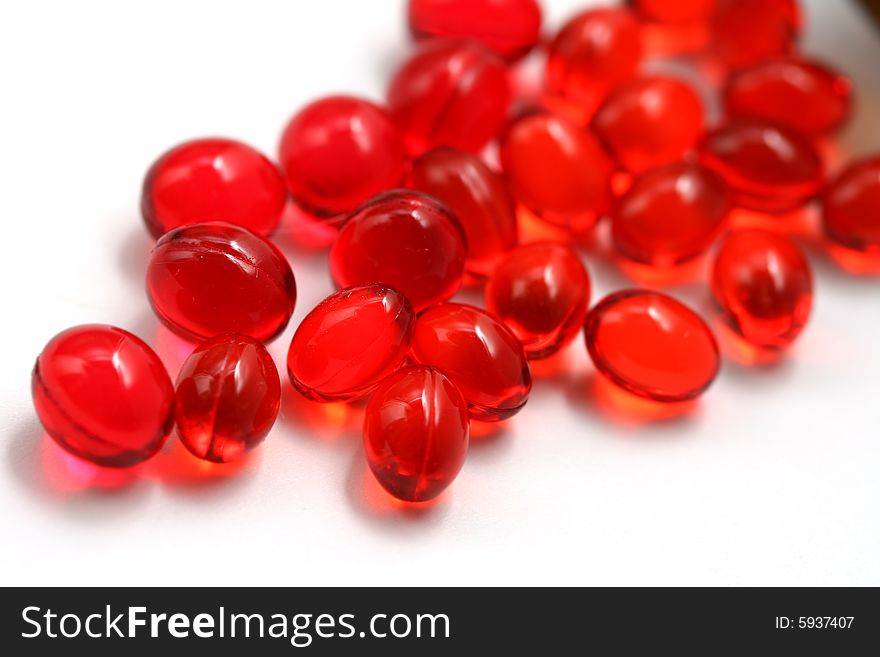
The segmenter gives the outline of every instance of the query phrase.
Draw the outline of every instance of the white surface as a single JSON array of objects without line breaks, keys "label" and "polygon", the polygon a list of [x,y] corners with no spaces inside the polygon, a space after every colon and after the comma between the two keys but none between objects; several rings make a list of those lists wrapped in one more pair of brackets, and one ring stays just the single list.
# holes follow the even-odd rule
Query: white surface
[{"label": "white surface", "polygon": [[[199,477],[175,452],[115,483],[72,461],[43,436],[29,400],[31,362],[51,335],[70,325],[96,321],[118,324],[154,343],[173,367],[177,342],[152,318],[141,284],[149,242],[138,215],[139,184],[146,166],[166,147],[189,137],[221,133],[249,141],[272,155],[285,120],[302,102],[325,93],[344,90],[380,99],[389,68],[408,48],[401,1],[325,0],[318,2],[5,2],[0,10],[0,149],[3,327],[0,422],[0,580],[5,584],[880,584],[880,279],[852,278],[816,253],[817,297],[813,322],[788,360],[775,368],[747,369],[730,361],[694,415],[655,424],[613,415],[591,395],[592,370],[580,341],[568,350],[569,371],[536,383],[530,404],[500,434],[474,441],[468,462],[451,491],[430,509],[407,513],[387,503],[362,466],[358,431],[334,406],[318,431],[288,390],[277,427],[248,467],[224,477]],[[859,153],[880,149],[880,35],[850,3],[815,0],[809,6],[806,47],[852,74],[861,100],[843,143]],[[293,329],[308,309],[331,290],[325,254],[297,247],[286,237],[281,241],[295,269],[301,295],[291,327],[270,349],[281,364]],[[599,294],[629,284],[613,266],[587,255]],[[556,27],[579,3],[549,0],[547,24]],[[697,285],[672,291],[703,308],[707,293]]]}]

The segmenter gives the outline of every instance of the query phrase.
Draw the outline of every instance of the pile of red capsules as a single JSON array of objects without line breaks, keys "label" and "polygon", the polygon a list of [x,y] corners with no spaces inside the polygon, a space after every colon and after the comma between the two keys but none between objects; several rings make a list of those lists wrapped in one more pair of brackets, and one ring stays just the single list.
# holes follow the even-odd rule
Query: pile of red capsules
[{"label": "pile of red capsules", "polygon": [[[511,417],[525,407],[531,387],[530,361],[553,355],[581,332],[597,371],[632,394],[666,404],[694,399],[706,390],[720,370],[719,348],[711,329],[696,312],[664,293],[645,289],[619,290],[590,307],[591,280],[574,245],[600,221],[610,222],[610,245],[619,260],[660,272],[706,260],[711,291],[728,329],[758,350],[784,350],[798,336],[810,315],[813,293],[811,267],[780,219],[763,222],[774,229],[737,226],[730,221],[732,208],[762,216],[790,213],[819,198],[823,243],[873,262],[880,262],[880,157],[854,162],[827,179],[820,148],[850,113],[850,84],[838,71],[795,52],[802,17],[794,0],[633,0],[625,6],[591,9],[574,16],[547,42],[541,40],[541,10],[535,0],[409,0],[409,23],[419,47],[391,76],[384,107],[356,97],[323,97],[300,110],[287,125],[280,142],[279,166],[246,144],[222,138],[183,143],[158,158],[145,177],[142,216],[157,240],[145,274],[149,301],[164,325],[198,344],[181,369],[175,387],[152,348],[123,329],[99,325],[73,327],[49,341],[33,371],[33,402],[48,433],[71,453],[103,466],[128,467],[156,455],[176,424],[180,440],[196,457],[214,462],[234,461],[263,440],[278,415],[281,393],[278,370],[263,345],[283,332],[294,310],[296,287],[290,264],[269,239],[290,201],[317,220],[339,227],[328,258],[338,290],[310,311],[294,334],[287,357],[288,378],[299,393],[317,402],[368,400],[363,431],[364,454],[379,483],[398,499],[419,502],[435,497],[452,482],[466,458],[471,419],[494,422]],[[723,109],[720,120],[708,122],[703,97],[679,76],[647,73],[660,52],[701,73]],[[485,308],[450,302],[464,280],[485,286]],[[528,242],[519,236],[526,221],[554,224],[559,239]],[[540,65],[541,85],[524,84]]]}]

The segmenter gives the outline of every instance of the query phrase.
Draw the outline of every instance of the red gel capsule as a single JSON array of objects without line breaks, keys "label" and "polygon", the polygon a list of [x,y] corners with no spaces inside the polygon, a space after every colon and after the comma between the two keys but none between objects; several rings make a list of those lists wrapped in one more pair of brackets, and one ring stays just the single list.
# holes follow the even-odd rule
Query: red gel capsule
[{"label": "red gel capsule", "polygon": [[270,234],[278,225],[285,207],[287,196],[282,178],[276,166],[262,154],[248,145],[229,139],[214,138],[190,141],[177,146],[164,154],[151,166],[144,180],[141,201],[142,216],[150,232],[157,239],[170,230],[187,224],[211,221],[224,221],[242,226],[262,235]]},{"label": "red gel capsule", "polygon": [[352,97],[336,96],[321,99],[309,104],[290,120],[281,138],[279,156],[289,191],[298,204],[316,215],[333,216],[349,212],[374,195],[399,185],[403,176],[406,155],[401,133],[386,110],[368,101]]},{"label": "red gel capsule", "polygon": [[796,57],[786,57],[766,61],[739,72],[729,79],[724,91],[724,104],[728,116],[761,119],[781,124],[810,136],[820,136],[839,128],[848,118],[851,108],[851,83],[846,77],[818,62]]},{"label": "red gel capsule", "polygon": [[446,145],[477,153],[499,132],[506,118],[511,99],[511,92],[507,69],[502,60],[476,43],[453,40],[436,40],[427,42],[396,72],[389,87],[387,98],[391,113],[404,134],[405,142],[411,154],[417,155],[431,148]]},{"label": "red gel capsule", "polygon": [[643,17],[651,21],[662,23],[676,24],[702,22],[710,20],[717,0],[631,0],[631,3]]},{"label": "red gel capsule", "polygon": [[629,82],[612,92],[599,109],[592,122],[593,130],[622,168],[632,172],[639,172],[649,168],[677,161],[696,144],[703,132],[704,116],[702,103],[698,95],[689,85],[673,78],[650,77]]},{"label": "red gel capsule", "polygon": [[528,362],[521,343],[511,331],[499,321],[484,311],[469,305],[448,303],[430,307],[419,316],[413,336],[411,354],[415,361],[436,367],[445,373],[459,389],[466,400],[472,417],[485,421],[498,421],[516,414],[526,403],[531,387],[531,376]]},{"label": "red gel capsule", "polygon": [[600,143],[588,132],[559,117],[547,114],[533,114],[521,118],[512,124],[503,136],[500,148],[501,164],[516,199],[530,211],[543,220],[578,231],[589,229],[610,206],[612,164]]},{"label": "red gel capsule", "polygon": [[730,196],[726,183],[717,173],[700,165],[679,163],[647,171],[635,178],[630,188],[616,203],[611,215],[613,243],[617,252],[629,260],[657,267],[668,267],[682,263],[707,251],[723,230],[731,207]]},{"label": "red gel capsule", "polygon": [[511,60],[519,58],[531,50],[538,40],[541,26],[541,10],[536,0],[408,0],[408,19],[411,32],[418,39],[440,37],[471,39],[475,40],[505,59]]},{"label": "red gel capsule", "polygon": [[413,366],[401,370],[387,378],[374,392],[366,409],[363,436],[364,451],[371,470],[381,485],[394,497],[408,502],[424,502],[436,497],[451,484],[461,469],[467,453],[469,438],[469,422],[467,404],[458,389],[443,373],[433,367]]},{"label": "red gel capsule", "polygon": [[145,461],[159,451],[173,428],[174,420],[174,391],[168,375],[158,356],[139,338],[119,328],[103,325],[82,325],[61,332],[48,343],[37,359],[32,375],[32,392],[34,405],[39,418],[49,435],[68,452],[101,466],[126,467]]},{"label": "red gel capsule", "polygon": [[736,120],[725,124],[706,135],[700,147],[700,158],[703,164],[716,171],[725,179],[735,196],[735,202],[743,207],[759,211],[780,213],[797,209],[816,194],[822,185],[824,173],[821,158],[810,141],[800,134],[777,125],[755,120]]},{"label": "red gel capsule", "polygon": [[341,290],[326,298],[305,317],[293,337],[287,356],[288,374],[295,388],[306,397],[319,401],[349,401],[366,395],[382,380],[400,368],[407,356],[416,316],[409,301],[399,292],[381,285],[369,285]]},{"label": "red gel capsule", "polygon": [[600,104],[609,91],[634,76],[641,62],[643,53],[639,21],[629,9],[591,9],[575,16],[564,25],[549,46],[546,73],[546,82],[549,93],[566,96],[578,104],[589,114]]},{"label": "red gel capsule", "polygon": [[751,229],[733,233],[725,240],[716,257],[711,276],[712,293],[723,312],[724,321],[751,345],[764,349],[783,349],[789,346],[801,332],[810,315],[813,296],[812,274],[808,261],[799,248],[786,236],[768,231]]},{"label": "red gel capsule", "polygon": [[720,368],[719,350],[713,334],[702,318],[684,304],[662,293],[644,290],[625,290],[607,296],[589,312],[585,325],[586,346],[597,370],[621,387],[640,397],[662,402],[678,402],[696,398],[713,382]]},{"label": "red gel capsule", "polygon": [[430,305],[450,298],[460,287],[464,268],[466,249],[462,231],[454,215],[434,198],[417,192],[395,190],[373,198],[356,211],[343,225],[331,249],[330,266],[333,278],[340,287],[378,283],[383,283],[400,291],[407,297],[417,312]]},{"label": "red gel capsule", "polygon": [[471,273],[485,276],[492,270],[500,257],[517,243],[518,235],[514,201],[502,178],[486,166],[478,156],[448,147],[442,147],[428,152],[417,159],[413,164],[408,183],[410,187],[435,197],[447,206],[455,214],[465,234],[467,249],[466,269]]},{"label": "red gel capsule", "polygon": [[159,319],[177,333],[189,339],[201,340],[226,332],[242,333],[265,342],[272,340],[284,330],[294,309],[296,294],[294,275],[284,255],[266,240],[243,228],[223,222],[211,222],[186,226],[169,232],[158,241],[151,255],[147,271],[147,289],[150,302]]},{"label": "red gel capsule", "polygon": [[713,19],[713,44],[718,57],[729,67],[735,69],[746,67],[768,59],[787,54],[794,48],[801,28],[802,18],[796,0],[718,0]]},{"label": "red gel capsule", "polygon": [[547,358],[572,341],[583,325],[591,292],[590,277],[577,255],[569,246],[553,243],[535,243],[521,246],[510,252],[490,277],[485,290],[486,307],[489,312],[503,321],[521,342],[527,356],[532,359]]},{"label": "red gel capsule", "polygon": [[834,242],[846,248],[876,257],[880,260],[880,155],[854,162],[834,178],[825,189],[822,196],[823,213],[822,218],[825,235]]},{"label": "red gel capsule", "polygon": [[214,337],[204,342],[190,355],[181,368],[176,385],[176,418],[178,433],[184,446],[198,458],[217,463],[234,461],[263,441],[275,422],[280,406],[280,379],[274,362],[262,343],[243,334],[225,333]]}]

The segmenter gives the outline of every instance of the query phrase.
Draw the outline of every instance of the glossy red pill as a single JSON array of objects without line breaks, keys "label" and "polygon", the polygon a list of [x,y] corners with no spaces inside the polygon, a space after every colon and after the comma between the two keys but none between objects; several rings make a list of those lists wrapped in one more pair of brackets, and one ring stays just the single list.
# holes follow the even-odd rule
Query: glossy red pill
[{"label": "glossy red pill", "polygon": [[537,0],[408,0],[408,19],[411,32],[417,38],[449,37],[475,40],[505,59],[516,59],[531,50],[538,40],[541,24],[541,10]]},{"label": "glossy red pill", "polygon": [[502,177],[487,167],[478,156],[448,147],[440,147],[424,154],[413,163],[407,186],[437,198],[451,210],[457,218],[465,234],[467,248],[466,269],[473,274],[486,275],[492,270],[500,257],[517,243],[518,233],[514,201]]},{"label": "glossy red pill", "polygon": [[592,124],[594,132],[605,145],[620,167],[631,172],[639,172],[649,168],[677,161],[696,144],[703,132],[704,114],[702,103],[696,92],[688,85],[678,79],[654,76],[629,82],[610,93],[594,117]]},{"label": "glossy red pill", "polygon": [[182,366],[176,382],[176,422],[180,440],[189,451],[201,459],[218,463],[234,461],[263,441],[275,422],[280,406],[280,381],[277,369],[271,357],[262,343],[249,336],[233,333],[224,333],[209,339],[197,347]]},{"label": "glossy red pill", "polygon": [[295,388],[306,397],[319,401],[349,401],[368,394],[380,381],[400,368],[407,356],[416,316],[410,303],[401,293],[379,284],[343,289],[326,298],[305,317],[295,333],[287,355],[288,374]]},{"label": "glossy red pill", "polygon": [[366,100],[344,96],[333,96],[314,101],[298,112],[288,123],[280,141],[279,158],[291,196],[300,206],[317,215],[333,216],[349,212],[369,198],[385,190],[399,186],[404,172],[406,156],[402,135],[386,110]]},{"label": "glossy red pill", "polygon": [[464,270],[466,247],[462,230],[453,214],[434,198],[418,192],[403,190],[395,190],[373,198],[356,211],[343,225],[331,249],[330,266],[333,278],[341,288],[374,283],[383,283],[403,293],[417,312],[430,305],[450,298],[460,287]]},{"label": "glossy red pill", "polygon": [[825,189],[822,196],[823,213],[822,218],[825,235],[834,242],[846,248],[864,253],[880,259],[880,155],[853,162],[832,180]]},{"label": "glossy red pill", "polygon": [[534,243],[517,247],[507,255],[490,277],[485,290],[486,309],[505,324],[518,337],[529,359],[538,359],[550,356],[572,341],[582,327],[588,306],[591,290],[590,278],[578,256],[568,245],[553,243]]},{"label": "glossy red pill", "polygon": [[141,201],[142,216],[150,232],[157,239],[170,230],[187,224],[211,221],[223,221],[242,226],[262,235],[270,234],[277,226],[282,216],[287,198],[283,180],[276,166],[260,152],[245,144],[229,139],[214,138],[195,140],[181,144],[162,155],[150,168],[144,180]]},{"label": "glossy red pill", "polygon": [[802,24],[802,16],[796,0],[716,0],[716,8],[713,18],[713,42],[715,51],[723,63],[734,69],[742,68],[789,53],[795,47]]},{"label": "glossy red pill", "polygon": [[241,227],[220,221],[186,226],[169,232],[158,241],[151,255],[147,271],[147,290],[151,305],[161,321],[178,334],[189,339],[201,340],[226,332],[242,333],[265,342],[273,339],[284,330],[294,309],[296,297],[296,286],[293,273],[284,255],[266,240]]},{"label": "glossy red pill", "polygon": [[743,207],[764,212],[784,212],[797,209],[816,194],[822,185],[824,173],[821,159],[812,143],[801,134],[778,125],[761,121],[744,119],[728,122],[706,135],[700,146],[700,158],[703,164],[716,171],[725,179],[735,196],[735,202]]},{"label": "glossy red pill", "polygon": [[651,21],[662,23],[676,24],[709,21],[712,15],[717,0],[631,0],[631,4],[637,9],[641,16]]},{"label": "glossy red pill", "polygon": [[511,331],[499,321],[484,311],[469,305],[447,303],[434,306],[423,312],[418,318],[412,341],[412,356],[417,362],[436,367],[446,374],[458,388],[466,400],[472,417],[485,421],[498,421],[514,415],[526,404],[531,387],[531,375],[527,359],[521,343]]},{"label": "glossy red pill", "polygon": [[677,402],[696,398],[713,382],[720,368],[719,350],[712,332],[700,316],[680,302],[662,293],[644,290],[624,290],[604,297],[588,314],[585,325],[585,339],[590,356],[598,371],[621,387],[640,397],[662,402]]},{"label": "glossy red pill", "polygon": [[403,369],[387,378],[374,392],[366,409],[363,434],[363,445],[369,467],[381,485],[394,497],[411,502],[423,502],[437,497],[456,477],[465,461],[469,439],[469,416],[466,402],[454,384],[436,368],[419,365]]},{"label": "glossy red pill", "polygon": [[812,273],[807,259],[793,241],[784,235],[764,230],[751,229],[732,233],[726,238],[716,257],[711,276],[712,293],[722,312],[722,317],[733,330],[751,344],[762,349],[782,349],[790,345],[801,332],[810,315],[813,296]]},{"label": "glossy red pill", "polygon": [[127,331],[107,325],[82,325],[65,330],[50,340],[37,359],[32,375],[32,392],[35,409],[48,434],[60,445],[72,454],[102,466],[123,467],[135,465],[152,457],[163,445],[174,425],[174,391],[168,375],[158,356],[141,340]]},{"label": "glossy red pill", "polygon": [[507,68],[502,60],[478,44],[464,41],[439,39],[426,42],[397,70],[390,84],[387,96],[388,105],[392,115],[403,132],[407,147],[412,154],[417,155],[431,148],[446,145],[477,153],[499,132],[506,118],[511,100],[511,92]]},{"label": "glossy red pill", "polygon": [[588,10],[575,16],[565,24],[549,45],[546,72],[546,85],[550,93],[565,96],[576,102],[590,115],[599,105],[610,90],[634,76],[640,65],[643,55],[643,47],[639,21],[633,12],[624,8]]},{"label": "glossy red pill", "polygon": [[658,267],[667,267],[682,263],[707,251],[724,229],[731,205],[730,193],[724,180],[715,172],[697,164],[677,163],[647,171],[636,177],[631,186],[615,204],[611,217],[613,243],[616,251],[629,260]]},{"label": "glossy red pill", "polygon": [[851,108],[851,84],[848,78],[818,62],[798,57],[785,57],[762,62],[735,74],[728,81],[724,91],[724,105],[728,116],[754,118],[775,122],[809,135],[816,136],[828,133],[840,127],[849,116]]},{"label": "glossy red pill", "polygon": [[562,118],[548,114],[531,114],[523,117],[513,123],[505,133],[500,144],[500,156],[503,169],[516,199],[530,211],[543,220],[578,231],[590,228],[608,209],[611,199],[611,178],[613,166],[601,144],[588,132]]}]

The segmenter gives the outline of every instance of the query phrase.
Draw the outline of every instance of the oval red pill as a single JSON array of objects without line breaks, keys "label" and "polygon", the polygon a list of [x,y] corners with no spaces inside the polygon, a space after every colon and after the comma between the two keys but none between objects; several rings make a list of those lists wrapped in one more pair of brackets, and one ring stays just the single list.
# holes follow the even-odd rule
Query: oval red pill
[{"label": "oval red pill", "polygon": [[624,290],[604,297],[588,314],[585,325],[585,339],[590,356],[598,371],[621,387],[640,397],[663,402],[685,401],[699,396],[714,380],[720,368],[719,350],[713,334],[702,318],[684,304],[662,293],[644,290]]}]

